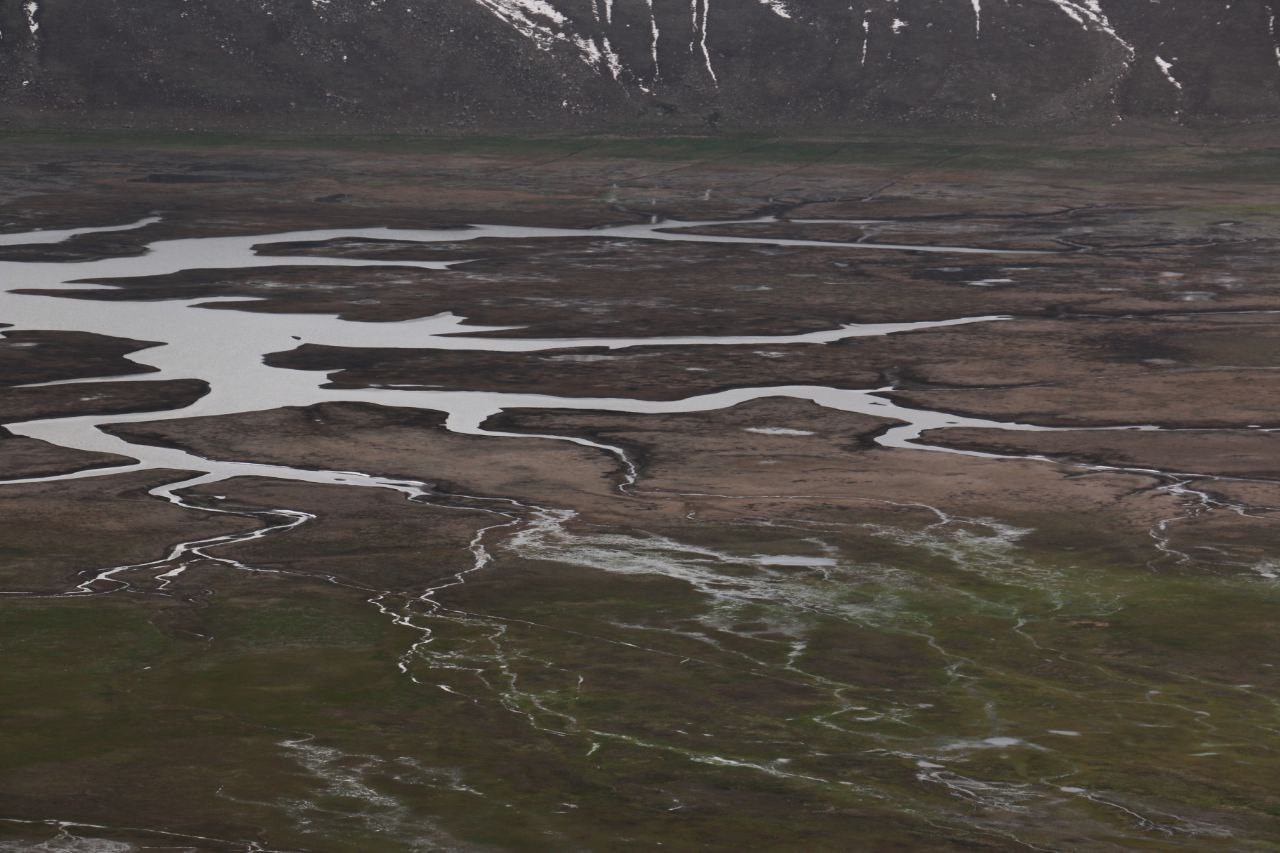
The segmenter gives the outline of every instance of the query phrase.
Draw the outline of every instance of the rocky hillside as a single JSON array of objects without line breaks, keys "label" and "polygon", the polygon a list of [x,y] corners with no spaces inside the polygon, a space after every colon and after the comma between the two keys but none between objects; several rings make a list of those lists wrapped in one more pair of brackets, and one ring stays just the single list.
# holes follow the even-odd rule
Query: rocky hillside
[{"label": "rocky hillside", "polygon": [[935,123],[1104,126],[1119,122],[1234,123],[1271,119],[1280,113],[1280,0],[0,0],[0,118],[12,125],[44,121],[103,123],[212,123],[235,126],[343,125],[413,129],[581,128],[607,126],[854,127],[870,123]]}]

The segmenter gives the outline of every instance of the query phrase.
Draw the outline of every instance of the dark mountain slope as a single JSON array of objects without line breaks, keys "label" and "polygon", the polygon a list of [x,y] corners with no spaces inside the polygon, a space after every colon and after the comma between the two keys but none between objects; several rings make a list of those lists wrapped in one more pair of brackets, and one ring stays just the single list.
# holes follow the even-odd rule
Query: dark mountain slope
[{"label": "dark mountain slope", "polygon": [[1280,112],[1280,32],[1270,0],[397,0],[0,0],[0,114],[14,123],[44,120],[108,122],[205,121],[247,126],[329,123],[411,129],[583,128],[641,123],[672,127],[707,122],[739,127],[846,127],[869,123],[934,123],[1107,126],[1123,120],[1216,124],[1269,120]]}]

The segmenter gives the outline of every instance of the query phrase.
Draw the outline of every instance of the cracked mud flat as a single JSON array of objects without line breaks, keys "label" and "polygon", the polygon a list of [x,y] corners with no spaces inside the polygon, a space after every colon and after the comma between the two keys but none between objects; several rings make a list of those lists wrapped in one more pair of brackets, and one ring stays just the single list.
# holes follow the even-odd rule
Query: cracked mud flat
[{"label": "cracked mud flat", "polygon": [[[8,678],[0,756],[0,850],[741,849],[1269,849],[1276,844],[1280,474],[1276,470],[1276,209],[1258,178],[1280,168],[1265,152],[1155,149],[1136,155],[908,145],[747,158],[728,145],[693,157],[548,157],[545,149],[429,154],[104,149],[30,144],[8,148],[0,252],[0,507],[0,650]],[[136,182],[137,175],[221,170],[233,159],[273,178],[270,196],[255,185]]]}]

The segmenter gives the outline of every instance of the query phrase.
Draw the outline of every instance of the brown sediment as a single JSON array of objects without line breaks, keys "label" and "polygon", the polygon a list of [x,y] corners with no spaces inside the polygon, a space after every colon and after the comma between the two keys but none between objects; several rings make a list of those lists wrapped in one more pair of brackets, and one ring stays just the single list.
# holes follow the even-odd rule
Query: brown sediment
[{"label": "brown sediment", "polygon": [[[307,345],[267,357],[269,365],[328,372],[331,388],[405,386],[431,389],[505,391],[589,397],[614,396],[667,401],[742,386],[809,385],[865,389],[893,386],[890,396],[902,405],[995,419],[1062,427],[1157,424],[1172,427],[1239,427],[1276,425],[1268,390],[1280,375],[1266,367],[1270,331],[1261,327],[1269,315],[1232,318],[1208,315],[1149,319],[1018,319],[844,340],[828,344],[628,347],[619,349],[585,348],[526,353],[324,347]],[[1233,318],[1235,333],[1220,331]]]},{"label": "brown sediment", "polygon": [[47,483],[8,484],[0,492],[0,538],[5,558],[0,566],[6,591],[47,594],[66,592],[85,579],[82,571],[143,562],[163,557],[172,542],[218,535],[261,526],[257,519],[201,515],[164,502],[146,494],[149,489],[184,478],[183,472],[151,470]]},{"label": "brown sediment", "polygon": [[[637,491],[644,496],[682,501],[722,520],[745,510],[763,517],[819,517],[854,522],[904,512],[927,516],[932,508],[949,514],[997,517],[1025,523],[1059,512],[1086,518],[1119,534],[1129,524],[1142,535],[1154,509],[1148,496],[1128,503],[1116,496],[1150,485],[1149,477],[1122,473],[1086,479],[1069,478],[1070,471],[1047,463],[982,459],[928,451],[878,447],[873,438],[897,422],[822,408],[811,403],[786,399],[764,399],[718,411],[672,415],[635,415],[610,413],[516,410],[489,421],[488,426],[518,432],[584,435],[603,442],[634,448],[642,469]],[[772,428],[788,432],[764,434],[749,430]]]},{"label": "brown sediment", "polygon": [[1055,432],[1017,432],[976,429],[949,429],[924,432],[922,441],[941,446],[1014,455],[1042,454],[1063,460],[1091,464],[1153,469],[1210,476],[1239,477],[1280,481],[1280,434],[1245,430],[1183,430],[1160,432],[1131,431]]},{"label": "brown sediment", "polygon": [[450,433],[443,428],[443,413],[351,403],[329,403],[303,408],[290,408],[243,414],[109,426],[106,431],[133,441],[178,447],[211,459],[250,461],[314,469],[355,470],[379,475],[425,480],[445,491],[536,500],[541,495],[581,495],[580,500],[598,500],[612,493],[617,463],[601,452],[570,444],[536,439],[499,439]]},{"label": "brown sediment", "polygon": [[3,428],[0,428],[0,478],[5,480],[47,477],[95,468],[109,467],[132,463],[136,460],[112,454],[89,452],[64,448],[39,440],[4,434]]},{"label": "brown sediment", "polygon": [[773,347],[762,344],[742,346],[663,346],[610,349],[602,347],[552,350],[534,353],[509,353],[338,348],[304,345],[292,351],[270,355],[266,363],[285,368],[331,371],[328,384],[330,388],[411,387],[448,390],[474,390],[598,397],[625,396],[636,399],[672,400],[734,387],[751,387],[772,384],[809,384],[851,388],[873,387],[882,379],[869,359],[862,361],[854,348],[820,344]]},{"label": "brown sediment", "polygon": [[0,329],[4,333],[0,340],[0,387],[98,377],[127,375],[154,372],[155,368],[134,362],[126,357],[130,354],[159,344],[152,342],[127,340],[85,332],[72,332]]},{"label": "brown sediment", "polygon": [[1246,428],[1251,426],[1278,427],[1280,421],[1271,402],[1280,392],[1280,374],[1265,372],[1228,377],[1220,370],[1197,370],[1167,371],[1138,369],[1067,378],[1062,382],[1004,390],[905,390],[894,392],[893,397],[904,405],[953,412],[998,420],[1020,421],[1051,426],[1092,426],[1152,424],[1177,428]]},{"label": "brown sediment", "polygon": [[154,381],[123,381],[63,384],[38,387],[0,388],[0,424],[53,418],[183,409],[209,393],[209,384],[197,378]]},{"label": "brown sediment", "polygon": [[[374,591],[389,590],[414,591],[433,585],[470,566],[469,544],[479,528],[505,522],[513,507],[499,503],[452,501],[443,493],[436,504],[428,501],[409,502],[400,494],[386,490],[300,484],[268,479],[235,478],[193,491],[197,499],[219,494],[227,499],[214,505],[224,508],[284,507],[313,514],[317,518],[285,536],[267,538],[223,550],[257,569],[290,571],[322,581],[332,574],[353,585]],[[176,585],[178,590],[196,591],[203,582],[198,572]],[[240,578],[251,586],[254,579]]]},{"label": "brown sediment", "polygon": [[[306,408],[112,426],[105,430],[132,441],[178,447],[207,458],[325,469],[355,469],[380,475],[422,479],[447,494],[513,497],[526,502],[574,509],[590,523],[700,527],[707,519],[729,520],[744,513],[765,518],[841,519],[844,524],[906,513],[922,520],[934,509],[949,514],[994,517],[1031,525],[1059,513],[1136,545],[1148,540],[1147,528],[1164,513],[1177,513],[1176,501],[1146,493],[1154,485],[1151,476],[1118,472],[1078,479],[1070,467],[876,447],[873,438],[897,422],[823,408],[808,402],[775,397],[710,412],[647,415],[583,411],[511,410],[486,422],[485,429],[530,434],[529,439],[451,434],[432,413],[348,403],[323,404]],[[619,493],[623,464],[607,451],[533,436],[577,436],[624,450],[640,469],[636,486]],[[691,523],[684,517],[694,509],[700,519]]]}]

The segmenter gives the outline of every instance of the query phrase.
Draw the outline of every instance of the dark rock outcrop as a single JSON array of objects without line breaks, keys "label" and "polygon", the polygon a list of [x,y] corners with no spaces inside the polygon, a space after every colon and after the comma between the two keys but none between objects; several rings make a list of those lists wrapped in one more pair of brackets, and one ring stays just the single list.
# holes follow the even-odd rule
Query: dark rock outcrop
[{"label": "dark rock outcrop", "polygon": [[838,128],[891,124],[1108,126],[1125,121],[1194,124],[1234,124],[1270,120],[1280,113],[1280,0],[1140,0],[171,0],[0,0],[0,117],[8,125],[64,123],[248,127],[353,127],[424,131],[625,127]]}]

